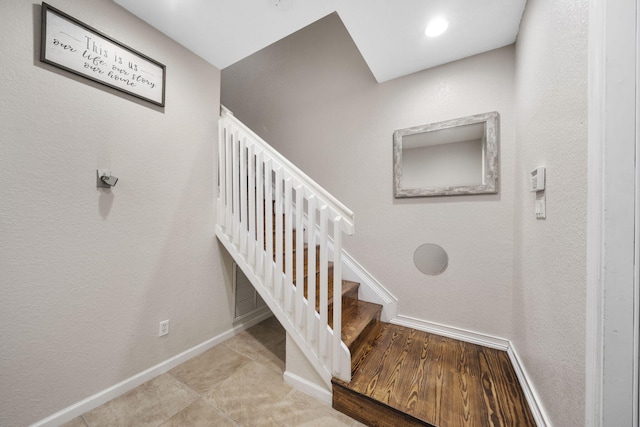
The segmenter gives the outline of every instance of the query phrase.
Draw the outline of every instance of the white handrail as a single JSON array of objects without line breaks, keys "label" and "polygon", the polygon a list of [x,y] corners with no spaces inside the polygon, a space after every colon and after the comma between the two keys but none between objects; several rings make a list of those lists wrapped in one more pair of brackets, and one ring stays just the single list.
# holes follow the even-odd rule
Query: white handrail
[{"label": "white handrail", "polygon": [[[223,106],[219,122],[219,142],[217,218],[216,234],[256,289],[323,379],[329,386],[332,376],[348,382],[351,377],[351,359],[349,350],[341,339],[342,279],[340,256],[342,252],[342,234],[352,235],[354,231],[353,213],[237,119]],[[334,248],[333,274],[329,275],[329,246],[332,241]],[[333,317],[328,317],[330,287],[333,287]],[[305,251],[307,264],[306,293],[304,269]]]},{"label": "white handrail", "polygon": [[237,128],[245,133],[247,137],[255,141],[259,141],[264,152],[269,154],[273,158],[277,158],[282,167],[286,168],[289,173],[293,177],[299,182],[305,182],[309,186],[309,190],[330,206],[339,215],[344,219],[346,228],[350,229],[350,233],[344,233],[351,236],[354,232],[354,213],[332,195],[325,189],[314,181],[254,132],[235,117],[232,112],[225,107],[221,105],[221,118],[229,119]]}]

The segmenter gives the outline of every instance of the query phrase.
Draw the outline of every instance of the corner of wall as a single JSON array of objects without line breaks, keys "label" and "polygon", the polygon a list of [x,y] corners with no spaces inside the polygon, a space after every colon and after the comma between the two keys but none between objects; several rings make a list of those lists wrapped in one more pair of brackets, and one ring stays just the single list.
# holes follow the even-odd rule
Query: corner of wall
[{"label": "corner of wall", "polygon": [[543,408],[541,399],[535,389],[534,384],[530,378],[512,342],[509,341],[509,345],[507,351],[510,360],[515,371],[521,387],[525,395],[528,404],[538,427],[542,427],[551,426],[546,413]]},{"label": "corner of wall", "polygon": [[31,427],[55,427],[70,421],[83,414],[102,405],[115,398],[172,369],[177,366],[223,342],[230,338],[272,316],[271,312],[264,312],[247,319],[237,324],[231,329],[166,360],[158,364],[78,402],[51,415],[31,425]]}]

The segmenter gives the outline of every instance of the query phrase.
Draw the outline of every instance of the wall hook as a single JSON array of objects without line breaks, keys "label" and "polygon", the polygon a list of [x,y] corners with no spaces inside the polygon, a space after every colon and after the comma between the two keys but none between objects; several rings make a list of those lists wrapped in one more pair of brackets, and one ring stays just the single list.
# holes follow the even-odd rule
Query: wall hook
[{"label": "wall hook", "polygon": [[97,170],[97,184],[96,184],[98,188],[110,188],[116,185],[118,178],[114,176],[112,176],[110,170]]}]

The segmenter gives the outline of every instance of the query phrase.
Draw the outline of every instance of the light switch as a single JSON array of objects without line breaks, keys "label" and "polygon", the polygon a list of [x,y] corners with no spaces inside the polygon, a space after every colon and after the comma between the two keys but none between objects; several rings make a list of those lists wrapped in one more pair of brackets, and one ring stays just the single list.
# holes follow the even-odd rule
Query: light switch
[{"label": "light switch", "polygon": [[539,219],[545,219],[546,217],[546,201],[544,196],[535,200],[535,210],[536,218]]}]

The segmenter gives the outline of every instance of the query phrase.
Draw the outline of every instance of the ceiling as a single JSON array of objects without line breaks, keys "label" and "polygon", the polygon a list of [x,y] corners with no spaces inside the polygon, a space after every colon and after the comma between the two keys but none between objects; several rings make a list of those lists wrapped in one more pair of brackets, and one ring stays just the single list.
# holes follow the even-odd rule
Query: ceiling
[{"label": "ceiling", "polygon": [[[526,0],[113,0],[132,13],[156,28],[218,68],[223,69],[333,12],[337,12],[378,82],[385,81],[511,44],[516,40]],[[438,38],[429,38],[424,33],[428,20],[437,15],[445,16],[450,22],[448,31]]]}]

